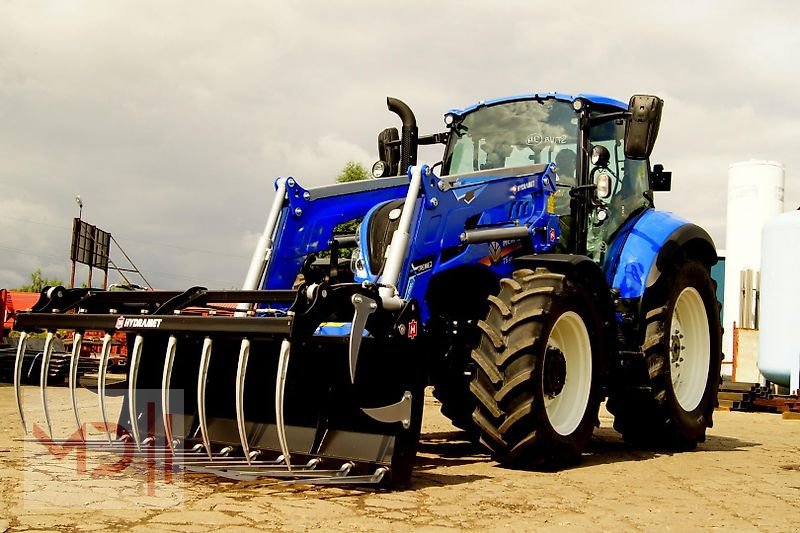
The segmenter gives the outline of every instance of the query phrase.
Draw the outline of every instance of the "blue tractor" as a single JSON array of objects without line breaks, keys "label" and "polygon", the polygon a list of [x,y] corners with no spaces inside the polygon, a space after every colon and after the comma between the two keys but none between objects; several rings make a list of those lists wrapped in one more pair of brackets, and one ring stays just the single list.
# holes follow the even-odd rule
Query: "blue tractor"
[{"label": "blue tractor", "polygon": [[[691,449],[704,440],[716,403],[721,361],[719,308],[709,270],[718,258],[711,237],[698,226],[654,208],[653,192],[670,189],[671,174],[648,160],[659,129],[663,101],[654,96],[634,95],[628,104],[602,96],[535,93],[483,102],[445,113],[445,131],[420,137],[413,112],[401,101],[389,97],[387,106],[402,120],[402,129],[388,128],[378,135],[379,160],[372,169],[375,179],[306,189],[293,176],[275,180],[276,195],[242,290],[133,291],[124,293],[47,287],[35,308],[17,317],[23,354],[26,335],[35,331],[77,330],[70,377],[75,422],[80,426],[76,372],[83,330],[126,331],[130,356],[122,410],[113,426],[106,419],[104,374],[96,387],[105,429],[100,439],[83,438],[96,448],[149,454],[178,468],[197,469],[236,479],[279,477],[314,483],[406,483],[410,479],[421,426],[424,388],[431,384],[445,415],[502,463],[517,466],[571,464],[586,450],[604,398],[624,439],[645,446]],[[443,144],[442,159],[432,165],[417,163],[418,146]],[[46,424],[50,427],[45,378],[41,385]],[[146,399],[143,389],[161,389],[160,399]],[[20,414],[25,423],[17,370],[16,388]]]}]

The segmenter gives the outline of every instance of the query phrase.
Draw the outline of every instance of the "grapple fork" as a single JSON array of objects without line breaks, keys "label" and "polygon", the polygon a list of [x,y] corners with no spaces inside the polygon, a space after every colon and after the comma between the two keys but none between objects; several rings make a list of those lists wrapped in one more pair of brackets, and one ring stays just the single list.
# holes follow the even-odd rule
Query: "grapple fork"
[{"label": "grapple fork", "polygon": [[[344,308],[354,314],[353,300],[379,301],[379,297],[358,284],[342,284],[315,290],[279,291],[212,291],[196,288],[181,294],[151,291],[129,294],[126,302],[116,293],[61,289],[41,300],[34,311],[20,314],[17,325],[26,331],[65,329],[76,330],[70,370],[70,393],[75,421],[81,425],[76,402],[77,366],[83,330],[105,330],[97,383],[98,400],[106,439],[86,440],[83,444],[93,449],[125,452],[135,457],[157,458],[179,468],[209,472],[235,479],[270,477],[314,483],[403,483],[409,479],[420,425],[423,384],[413,360],[413,340],[397,336],[396,320],[409,320],[417,311],[413,305],[398,313],[386,313],[376,305],[365,320],[359,319],[358,362],[353,356],[350,329],[329,333],[329,321],[340,317]],[[127,333],[129,358],[125,395],[114,433],[106,412],[106,375],[113,332]],[[233,304],[250,307],[248,312],[225,313],[217,304]],[[41,390],[46,407],[46,387]]]}]

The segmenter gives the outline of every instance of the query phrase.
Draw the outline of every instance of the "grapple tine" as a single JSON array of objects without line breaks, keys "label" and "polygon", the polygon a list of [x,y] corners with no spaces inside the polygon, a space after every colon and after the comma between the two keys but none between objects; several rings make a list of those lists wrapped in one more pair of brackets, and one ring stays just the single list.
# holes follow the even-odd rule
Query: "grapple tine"
[{"label": "grapple tine", "polygon": [[290,340],[284,339],[281,344],[276,383],[275,397],[276,423],[279,443],[287,466],[287,470],[291,471],[292,468],[286,436],[284,418],[284,402],[285,388],[291,345]]},{"label": "grapple tine", "polygon": [[143,347],[143,335],[136,335],[132,352],[130,359],[130,365],[128,381],[128,399],[129,413],[131,425],[131,433],[137,450],[141,449],[137,415],[136,392],[138,371]]},{"label": "grapple tine", "polygon": [[69,384],[70,394],[73,412],[78,431],[81,436],[82,440],[86,441],[86,435],[84,435],[77,405],[77,389],[78,365],[82,343],[82,333],[76,332],[73,338],[73,347],[70,361],[69,380]]},{"label": "grapple tine", "polygon": [[249,445],[246,430],[244,414],[244,385],[247,365],[250,349],[250,342],[246,337],[241,343],[238,363],[236,385],[236,410],[237,426],[240,440],[245,458],[248,464],[251,464]]},{"label": "grapple tine", "polygon": [[102,419],[103,427],[108,439],[108,443],[112,443],[112,439],[105,408],[105,393],[106,377],[109,357],[111,346],[112,337],[108,332],[103,336],[101,355],[98,371],[98,400]]},{"label": "grapple tine", "polygon": [[212,460],[212,454],[208,432],[206,412],[206,389],[212,344],[211,337],[206,337],[203,343],[200,366],[200,371],[198,376],[197,397],[198,418],[200,431],[204,447],[210,460]]},{"label": "grapple tine", "polygon": [[[229,458],[231,459],[222,458],[214,461],[213,466],[218,468],[235,469],[247,469],[272,468],[277,470],[286,469],[285,459],[282,455],[274,460],[252,462],[249,464],[242,459]],[[199,458],[186,460],[180,463],[181,466],[201,466],[209,464],[208,460]],[[318,464],[322,461],[318,458],[312,458],[305,467],[310,467]]]},{"label": "grapple tine", "polygon": [[28,335],[26,332],[22,332],[20,336],[15,362],[14,377],[14,387],[18,410],[21,422],[23,426],[24,432],[27,436],[28,432],[23,410],[21,394],[21,381],[23,361],[27,343]]},{"label": "grapple tine", "polygon": [[[163,373],[162,378],[162,412],[165,435],[165,439],[167,443],[173,443],[172,425],[170,415],[170,387],[172,370],[174,362],[177,341],[175,336],[171,335],[168,340]],[[174,449],[170,447],[173,452],[174,456]]]},{"label": "grapple tine", "polygon": [[370,314],[374,313],[377,308],[376,301],[360,294],[352,295],[351,300],[354,306],[354,314],[351,331],[349,345],[349,366],[351,383],[355,383],[355,375],[358,357],[362,338],[363,330],[366,324]]},{"label": "grapple tine", "polygon": [[349,476],[334,475],[326,477],[321,477],[309,479],[299,479],[282,482],[285,484],[302,484],[325,485],[365,484],[377,484],[381,482],[388,471],[387,467],[378,467],[373,474]]},{"label": "grapple tine", "polygon": [[48,428],[48,432],[52,437],[52,430],[48,407],[47,400],[47,383],[54,336],[55,336],[54,332],[48,331],[44,345],[41,364],[40,381],[40,391],[43,410],[46,424]]},{"label": "grapple tine", "polygon": [[238,467],[231,465],[217,467],[216,463],[210,466],[208,462],[202,463],[187,463],[180,466],[192,471],[211,473],[225,478],[239,480],[254,480],[267,477],[279,478],[312,477],[334,474],[340,470],[333,471],[315,470],[322,461],[318,458],[312,458],[304,465],[296,465],[293,469],[287,464],[257,464],[250,466],[243,464]]}]

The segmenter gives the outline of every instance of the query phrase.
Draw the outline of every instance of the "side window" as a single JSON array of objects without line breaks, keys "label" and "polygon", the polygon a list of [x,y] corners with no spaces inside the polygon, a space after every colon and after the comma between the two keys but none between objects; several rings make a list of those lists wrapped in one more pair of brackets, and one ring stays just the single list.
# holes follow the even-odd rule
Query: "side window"
[{"label": "side window", "polygon": [[609,216],[603,223],[590,225],[587,246],[590,255],[597,261],[602,262],[606,250],[617,229],[637,210],[649,204],[643,193],[648,189],[647,161],[626,159],[624,153],[624,125],[613,121],[593,127],[590,135],[592,144],[605,147],[609,151],[610,159],[606,173],[610,179],[610,197],[603,199]]}]

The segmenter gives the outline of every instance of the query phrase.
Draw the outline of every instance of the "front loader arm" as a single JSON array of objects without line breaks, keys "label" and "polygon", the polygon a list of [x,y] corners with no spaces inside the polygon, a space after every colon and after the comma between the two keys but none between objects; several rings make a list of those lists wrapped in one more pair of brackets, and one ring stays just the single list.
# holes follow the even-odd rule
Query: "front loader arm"
[{"label": "front loader arm", "polygon": [[286,289],[292,287],[307,255],[329,249],[334,229],[339,224],[362,217],[376,204],[405,196],[408,186],[408,179],[401,177],[348,183],[309,189],[305,189],[293,179],[287,179],[287,196],[283,205],[272,253],[272,260],[268,263],[262,289]]}]

